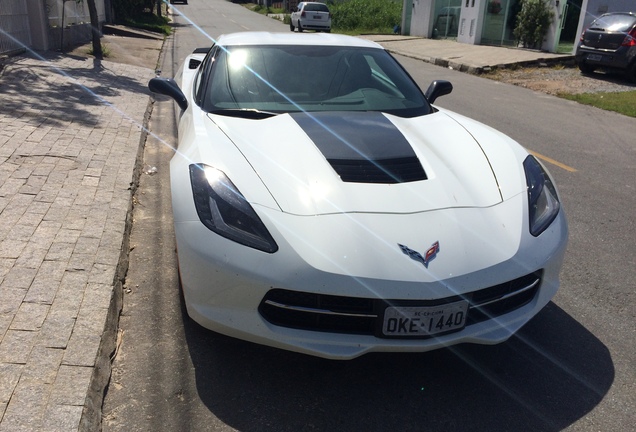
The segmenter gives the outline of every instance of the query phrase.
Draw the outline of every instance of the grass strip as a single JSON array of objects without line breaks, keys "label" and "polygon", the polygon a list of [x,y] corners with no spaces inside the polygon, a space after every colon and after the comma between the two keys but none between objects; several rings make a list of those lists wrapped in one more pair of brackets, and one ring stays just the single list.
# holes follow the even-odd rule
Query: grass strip
[{"label": "grass strip", "polygon": [[636,117],[636,91],[630,91],[628,92],[596,93],[568,94],[559,94],[559,97],[578,102],[579,103],[596,107],[602,109],[616,112],[631,117]]}]

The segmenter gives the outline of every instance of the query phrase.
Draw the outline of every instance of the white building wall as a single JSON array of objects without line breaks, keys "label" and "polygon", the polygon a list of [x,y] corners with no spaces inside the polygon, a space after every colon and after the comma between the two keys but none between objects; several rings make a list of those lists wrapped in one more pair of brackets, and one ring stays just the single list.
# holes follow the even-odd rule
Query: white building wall
[{"label": "white building wall", "polygon": [[563,15],[565,13],[566,5],[566,0],[550,0],[550,7],[554,14],[554,19],[546,34],[546,37],[542,45],[541,49],[545,51],[556,52],[560,38],[561,32],[561,27]]},{"label": "white building wall", "polygon": [[405,0],[404,7],[412,7],[412,11],[410,29],[410,35],[428,38],[432,37],[432,25],[434,5],[434,0]]},{"label": "white building wall", "polygon": [[[473,0],[470,0],[469,5],[462,3],[457,41],[461,43],[474,44],[480,44],[484,20],[485,3],[489,0],[475,0],[473,8]],[[636,13],[636,0],[583,0],[577,34],[581,34],[596,17],[608,12],[629,11]],[[433,25],[434,0],[403,0],[403,8],[411,7],[412,11],[410,26],[410,35],[428,38],[432,37]],[[547,33],[541,49],[552,52],[556,52],[561,33],[561,18],[565,12],[565,7],[567,0],[548,0],[555,15],[554,20]],[[409,28],[403,21],[402,28]],[[403,13],[403,17],[408,15]]]},{"label": "white building wall", "polygon": [[475,0],[474,2],[471,0],[467,3],[462,1],[457,41],[461,43],[474,44],[480,44],[484,19],[485,9],[486,9],[484,5],[488,0]]}]

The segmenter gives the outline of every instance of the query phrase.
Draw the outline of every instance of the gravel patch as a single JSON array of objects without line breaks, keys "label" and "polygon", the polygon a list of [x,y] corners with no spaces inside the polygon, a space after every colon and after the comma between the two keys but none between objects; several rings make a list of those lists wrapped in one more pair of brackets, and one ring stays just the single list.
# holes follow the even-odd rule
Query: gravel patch
[{"label": "gravel patch", "polygon": [[531,67],[516,69],[499,69],[481,76],[488,78],[528,88],[537,91],[555,95],[564,93],[569,94],[636,91],[636,83],[631,83],[619,73],[613,72],[603,72],[599,71],[589,75],[583,75],[577,67],[554,66],[550,67]]}]

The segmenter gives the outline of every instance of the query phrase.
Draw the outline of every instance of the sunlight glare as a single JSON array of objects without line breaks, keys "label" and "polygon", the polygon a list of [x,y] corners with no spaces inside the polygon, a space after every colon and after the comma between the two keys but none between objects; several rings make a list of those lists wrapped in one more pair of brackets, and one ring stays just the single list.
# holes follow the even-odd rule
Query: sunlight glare
[{"label": "sunlight glare", "polygon": [[247,61],[248,55],[247,50],[242,49],[240,50],[236,50],[231,52],[229,56],[229,65],[232,70],[237,70],[237,69],[245,67]]}]

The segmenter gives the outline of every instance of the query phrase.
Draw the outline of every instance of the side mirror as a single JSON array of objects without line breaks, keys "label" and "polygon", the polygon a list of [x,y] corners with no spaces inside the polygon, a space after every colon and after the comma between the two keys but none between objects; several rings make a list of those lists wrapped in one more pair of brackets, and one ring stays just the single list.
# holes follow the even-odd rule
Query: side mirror
[{"label": "side mirror", "polygon": [[436,99],[441,96],[446,95],[451,93],[453,88],[452,84],[448,81],[444,80],[434,80],[430,85],[426,91],[425,96],[429,103],[433,104]]},{"label": "side mirror", "polygon": [[158,77],[150,79],[148,86],[151,92],[162,94],[170,97],[175,100],[178,105],[182,110],[186,110],[188,107],[188,103],[186,98],[184,94],[174,79],[168,78]]}]

